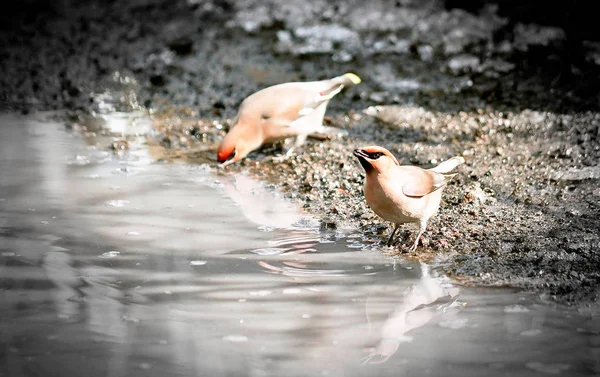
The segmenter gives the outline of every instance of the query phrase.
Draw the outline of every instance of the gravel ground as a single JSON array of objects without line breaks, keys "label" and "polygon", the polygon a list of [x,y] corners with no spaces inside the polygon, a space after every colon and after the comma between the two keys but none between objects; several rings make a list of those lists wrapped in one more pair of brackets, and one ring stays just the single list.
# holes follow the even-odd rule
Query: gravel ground
[{"label": "gravel ground", "polygon": [[[328,108],[326,122],[342,131],[328,140],[310,140],[295,156],[275,165],[272,158],[282,146],[268,146],[219,174],[242,170],[270,182],[310,212],[320,216],[324,230],[358,227],[371,239],[384,243],[390,228],[367,208],[362,195],[363,171],[351,153],[354,148],[377,143],[391,150],[402,163],[428,167],[457,154],[467,160],[444,193],[444,203],[424,235],[423,243],[414,255],[405,254],[409,240],[385,252],[426,260],[466,284],[517,286],[537,291],[545,298],[586,308],[598,308],[600,280],[600,42],[584,16],[588,11],[581,5],[560,19],[561,9],[547,9],[536,20],[534,8],[507,8],[504,2],[482,1],[468,10],[455,8],[461,1],[317,1],[288,2],[283,0],[183,1],[142,0],[111,3],[31,0],[23,2],[21,12],[4,13],[0,57],[0,108],[25,112],[67,108],[71,124],[87,125],[85,121],[115,111],[143,110],[152,115],[155,131],[147,135],[149,144],[161,147],[164,160],[180,158],[217,167],[215,151],[244,97],[261,88],[284,81],[325,79],[349,71],[357,73],[364,81],[334,97]],[[126,141],[115,141],[115,149],[126,148]],[[404,237],[415,237],[405,229]]]}]

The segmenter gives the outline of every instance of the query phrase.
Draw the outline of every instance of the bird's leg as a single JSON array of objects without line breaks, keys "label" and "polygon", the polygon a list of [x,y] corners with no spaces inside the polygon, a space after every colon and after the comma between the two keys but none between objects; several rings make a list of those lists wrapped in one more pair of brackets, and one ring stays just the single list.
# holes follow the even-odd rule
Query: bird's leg
[{"label": "bird's leg", "polygon": [[301,135],[297,135],[294,144],[286,151],[286,155],[289,156],[294,152],[294,150],[303,145],[306,140],[308,136],[307,134],[299,134]]},{"label": "bird's leg", "polygon": [[395,234],[395,233],[399,227],[399,224],[394,224],[394,228],[388,240],[387,245],[387,246],[391,246],[392,244],[393,238]]},{"label": "bird's leg", "polygon": [[427,223],[425,222],[421,222],[418,234],[413,245],[410,249],[409,252],[414,252],[416,249],[420,238],[424,232],[426,228]]},{"label": "bird's leg", "polygon": [[275,163],[280,163],[286,160],[291,156],[286,153],[286,154],[281,155],[272,157],[272,161]]},{"label": "bird's leg", "polygon": [[286,160],[292,156],[294,151],[304,143],[308,136],[309,135],[297,135],[295,141],[291,147],[289,147],[283,155],[273,157],[273,162],[277,163],[282,162]]}]

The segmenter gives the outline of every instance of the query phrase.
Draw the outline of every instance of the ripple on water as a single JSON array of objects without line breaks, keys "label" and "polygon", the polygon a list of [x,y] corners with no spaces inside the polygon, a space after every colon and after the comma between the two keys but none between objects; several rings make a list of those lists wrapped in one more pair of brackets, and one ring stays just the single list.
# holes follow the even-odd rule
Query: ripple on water
[{"label": "ripple on water", "polygon": [[536,336],[541,334],[543,332],[539,329],[529,329],[531,330],[526,330],[521,332],[520,335],[523,336]]},{"label": "ripple on water", "polygon": [[349,271],[338,269],[333,269],[329,270],[325,269],[315,269],[302,265],[298,266],[290,263],[279,265],[275,263],[269,263],[265,261],[261,261],[257,263],[270,272],[280,274],[285,276],[302,277],[312,276],[317,277],[332,277],[347,276]]},{"label": "ripple on water", "polygon": [[284,253],[287,250],[280,248],[257,248],[259,249],[254,249],[250,250],[251,252],[256,254],[265,256],[268,255],[276,255]]},{"label": "ripple on water", "polygon": [[112,207],[124,207],[126,204],[131,203],[127,200],[109,200],[105,202],[108,205]]},{"label": "ripple on water", "polygon": [[260,290],[258,291],[250,291],[247,293],[251,296],[253,296],[264,297],[272,294],[274,292],[267,290]]},{"label": "ripple on water", "polygon": [[127,176],[131,176],[139,174],[142,171],[146,170],[146,169],[138,167],[127,166],[123,166],[114,170],[114,174],[119,174]]},{"label": "ripple on water", "polygon": [[448,320],[440,321],[438,325],[443,328],[454,329],[454,330],[461,329],[468,327],[468,318],[454,318]]},{"label": "ripple on water", "polygon": [[89,158],[86,156],[80,155],[76,155],[75,157],[67,161],[67,164],[70,165],[88,165],[90,162]]},{"label": "ripple on water", "polygon": [[526,313],[530,311],[529,309],[521,305],[518,304],[514,305],[504,306],[504,312],[507,313]]},{"label": "ripple on water", "polygon": [[98,257],[107,259],[110,258],[114,258],[118,256],[119,256],[120,252],[116,251],[108,251],[110,252],[105,252]]},{"label": "ripple on water", "polygon": [[207,264],[207,261],[201,260],[192,260],[194,261],[190,261],[190,265],[197,266],[202,266]]},{"label": "ripple on water", "polygon": [[111,157],[110,153],[103,151],[92,151],[91,153],[83,154],[77,154],[73,157],[67,159],[67,165],[76,165],[83,166],[93,164],[101,164],[110,161]]},{"label": "ripple on water", "polygon": [[222,338],[224,341],[233,342],[247,342],[249,338],[243,335],[242,335],[232,334],[234,335],[229,335],[225,336]]},{"label": "ripple on water", "polygon": [[527,362],[526,367],[535,371],[548,374],[559,374],[569,369],[570,369],[570,364],[565,364],[559,363],[553,364],[537,362]]}]

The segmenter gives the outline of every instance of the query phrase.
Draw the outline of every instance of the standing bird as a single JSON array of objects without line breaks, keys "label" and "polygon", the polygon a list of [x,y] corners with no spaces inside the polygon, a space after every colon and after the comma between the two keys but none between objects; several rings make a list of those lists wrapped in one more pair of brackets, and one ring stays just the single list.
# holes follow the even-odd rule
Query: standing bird
[{"label": "standing bird", "polygon": [[410,252],[415,251],[421,236],[425,230],[429,219],[438,211],[443,189],[454,175],[451,171],[464,162],[464,158],[457,156],[441,163],[437,166],[428,170],[413,166],[401,166],[397,160],[387,149],[377,146],[370,146],[363,149],[354,149],[354,154],[358,159],[366,173],[364,192],[368,206],[379,216],[385,220],[393,222],[395,226],[388,242],[389,247],[392,243],[394,235],[400,225],[406,223],[416,223],[421,227]]},{"label": "standing bird", "polygon": [[360,83],[361,79],[353,73],[346,74],[327,80],[308,82],[293,82],[280,84],[265,88],[249,96],[242,102],[232,128],[219,145],[217,152],[217,160],[224,166],[238,161],[246,157],[249,153],[262,145],[271,143],[291,137],[296,137],[294,145],[287,150],[286,155],[290,156],[293,150],[303,144],[309,134],[324,130],[323,120],[328,102],[345,87]]}]

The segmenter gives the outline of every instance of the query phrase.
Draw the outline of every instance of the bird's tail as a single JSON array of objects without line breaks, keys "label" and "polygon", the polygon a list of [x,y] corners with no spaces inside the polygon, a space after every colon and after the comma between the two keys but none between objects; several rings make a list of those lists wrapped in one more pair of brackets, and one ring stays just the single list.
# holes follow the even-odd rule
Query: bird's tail
[{"label": "bird's tail", "polygon": [[435,167],[428,170],[438,173],[446,175],[450,175],[455,168],[465,162],[464,158],[460,156],[455,156],[441,163]]},{"label": "bird's tail", "polygon": [[348,72],[350,73],[344,73],[346,74],[333,78],[332,81],[336,84],[341,84],[345,86],[346,87],[359,84],[361,81],[360,77],[353,73]]},{"label": "bird's tail", "polygon": [[353,85],[358,84],[362,81],[358,76],[352,73],[346,73],[346,74],[336,77],[326,81],[327,88],[318,93],[316,100],[317,104],[324,102],[329,100],[339,93],[346,87]]}]

